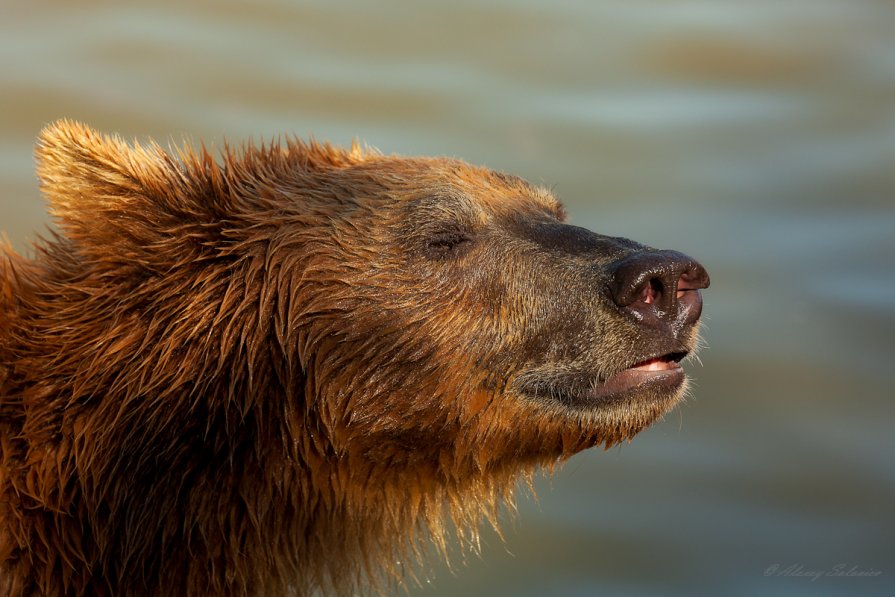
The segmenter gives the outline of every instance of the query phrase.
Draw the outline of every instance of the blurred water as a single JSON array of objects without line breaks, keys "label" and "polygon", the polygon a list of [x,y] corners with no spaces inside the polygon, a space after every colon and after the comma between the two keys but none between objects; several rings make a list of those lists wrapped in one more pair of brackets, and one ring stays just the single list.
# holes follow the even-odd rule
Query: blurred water
[{"label": "blurred water", "polygon": [[[429,571],[435,579],[412,595],[838,595],[895,594],[895,440],[893,436],[895,288],[895,7],[890,0],[606,1],[316,2],[6,2],[0,8],[0,223],[19,249],[49,222],[33,176],[32,139],[44,124],[60,117],[76,118],[126,137],[264,139],[286,132],[346,143],[356,136],[389,153],[454,155],[551,185],[565,201],[576,224],[693,254],[709,267],[714,286],[705,294],[708,348],[690,368],[697,382],[688,403],[622,449],[580,454],[550,480],[538,482],[539,501],[524,498],[503,542],[486,532],[483,553],[452,574],[443,566]],[[782,573],[788,567],[830,573],[838,563],[883,573],[871,578],[825,576],[816,580]]]}]

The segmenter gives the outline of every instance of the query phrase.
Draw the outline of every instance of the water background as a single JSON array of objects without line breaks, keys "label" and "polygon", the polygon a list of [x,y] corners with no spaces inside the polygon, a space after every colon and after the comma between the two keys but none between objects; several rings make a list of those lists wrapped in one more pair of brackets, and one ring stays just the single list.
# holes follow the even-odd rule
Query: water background
[{"label": "water background", "polygon": [[[690,368],[696,387],[687,403],[621,449],[581,453],[552,478],[537,481],[538,500],[521,499],[517,520],[505,525],[505,541],[485,532],[482,554],[451,571],[431,568],[432,583],[410,589],[411,595],[895,595],[895,37],[895,5],[889,0],[472,1],[230,2],[32,2],[5,0],[0,5],[0,226],[20,251],[49,221],[33,175],[32,146],[41,126],[63,116],[133,139],[265,140],[284,132],[342,143],[358,138],[389,153],[452,155],[549,185],[565,201],[574,224],[689,253],[705,263],[714,281],[704,296],[707,348]],[[882,572],[874,577],[835,576],[836,571]]]}]

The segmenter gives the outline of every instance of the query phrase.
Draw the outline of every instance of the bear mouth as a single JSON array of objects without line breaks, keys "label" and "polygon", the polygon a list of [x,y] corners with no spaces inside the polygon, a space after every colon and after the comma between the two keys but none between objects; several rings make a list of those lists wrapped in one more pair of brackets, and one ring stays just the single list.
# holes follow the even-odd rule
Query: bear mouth
[{"label": "bear mouth", "polygon": [[635,362],[607,376],[600,378],[581,373],[555,376],[532,376],[522,381],[521,386],[524,394],[541,402],[558,402],[568,407],[579,409],[591,409],[626,402],[666,402],[677,394],[686,378],[681,362],[689,353],[682,351],[652,356]]},{"label": "bear mouth", "polygon": [[680,387],[686,377],[680,362],[687,356],[687,352],[676,352],[650,358],[638,362],[608,377],[600,383],[595,384],[589,389],[579,394],[579,400],[583,400],[589,403],[612,402],[629,398],[640,390],[650,389],[659,390],[666,386],[671,392]]}]

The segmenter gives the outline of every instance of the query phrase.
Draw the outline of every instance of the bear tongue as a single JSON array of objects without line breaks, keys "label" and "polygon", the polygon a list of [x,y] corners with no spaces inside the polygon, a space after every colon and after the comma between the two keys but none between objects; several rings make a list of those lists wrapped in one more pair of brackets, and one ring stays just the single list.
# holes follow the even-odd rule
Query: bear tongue
[{"label": "bear tongue", "polygon": [[631,367],[632,370],[651,371],[670,370],[680,368],[680,366],[677,362],[658,357],[638,364]]}]

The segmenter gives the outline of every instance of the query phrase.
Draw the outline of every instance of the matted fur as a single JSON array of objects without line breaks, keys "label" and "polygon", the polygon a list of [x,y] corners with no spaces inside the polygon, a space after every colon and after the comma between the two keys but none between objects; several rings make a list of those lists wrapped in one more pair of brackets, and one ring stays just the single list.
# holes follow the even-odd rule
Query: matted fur
[{"label": "matted fur", "polygon": [[[272,595],[351,592],[407,576],[430,540],[443,552],[452,528],[470,546],[483,519],[494,522],[499,504],[511,498],[516,480],[588,447],[628,439],[672,406],[678,395],[580,412],[516,395],[512,381],[533,365],[567,371],[591,362],[600,378],[631,365],[629,352],[643,335],[584,292],[580,274],[541,275],[556,259],[494,223],[564,220],[563,208],[549,193],[516,179],[448,159],[408,159],[291,140],[259,148],[225,149],[220,163],[206,150],[179,149],[173,156],[155,145],[134,146],[63,120],[43,131],[37,148],[38,176],[59,230],[35,245],[32,259],[0,246],[0,593],[12,595]],[[546,324],[561,309],[581,309],[581,319]],[[478,232],[477,243],[452,235],[457,227]],[[551,284],[563,284],[563,295],[544,299]],[[697,333],[692,329],[682,341],[691,347]]]}]

